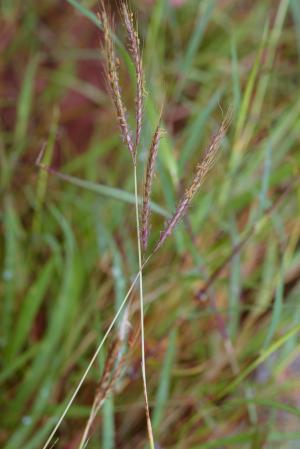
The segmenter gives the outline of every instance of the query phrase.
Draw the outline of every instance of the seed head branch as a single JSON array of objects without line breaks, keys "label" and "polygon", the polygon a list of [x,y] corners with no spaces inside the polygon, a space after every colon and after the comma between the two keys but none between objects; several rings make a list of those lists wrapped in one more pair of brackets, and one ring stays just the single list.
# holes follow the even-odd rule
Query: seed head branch
[{"label": "seed head branch", "polygon": [[106,66],[107,78],[112,98],[115,108],[118,122],[122,138],[126,144],[134,160],[135,160],[135,151],[131,131],[128,124],[126,107],[124,106],[121,95],[121,91],[119,81],[117,58],[115,52],[111,29],[111,25],[106,11],[103,7],[99,17],[102,21],[104,35],[104,47]]},{"label": "seed head branch", "polygon": [[194,196],[197,192],[202,184],[207,174],[212,167],[216,159],[216,156],[220,146],[221,142],[225,135],[230,123],[230,113],[228,113],[222,122],[220,128],[213,136],[210,143],[205,152],[202,161],[197,166],[196,173],[190,186],[186,190],[183,197],[179,202],[173,215],[166,223],[165,228],[161,233],[160,237],[154,249],[154,253],[161,247],[169,235],[171,235],[174,229],[180,220],[185,214]]},{"label": "seed head branch", "polygon": [[134,63],[136,75],[136,97],[135,101],[136,105],[136,125],[135,148],[135,155],[136,157],[137,148],[140,142],[141,133],[143,116],[143,97],[144,87],[143,85],[144,81],[142,61],[141,57],[140,48],[140,44],[138,34],[134,26],[133,19],[133,15],[128,9],[127,5],[124,2],[122,5],[122,12],[124,23],[128,33],[129,51],[132,57]]},{"label": "seed head branch", "polygon": [[149,153],[146,170],[143,195],[142,213],[141,226],[141,240],[144,252],[147,248],[150,228],[150,201],[152,188],[152,184],[154,176],[155,170],[155,164],[158,152],[159,144],[162,132],[162,130],[160,127],[160,121],[154,133],[149,151]]}]

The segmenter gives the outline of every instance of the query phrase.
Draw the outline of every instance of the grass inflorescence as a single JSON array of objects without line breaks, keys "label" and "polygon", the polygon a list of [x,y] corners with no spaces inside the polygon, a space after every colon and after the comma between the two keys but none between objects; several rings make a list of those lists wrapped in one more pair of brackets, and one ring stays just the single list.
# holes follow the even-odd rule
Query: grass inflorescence
[{"label": "grass inflorescence", "polygon": [[299,80],[299,8],[296,0],[238,2],[196,1],[119,2],[74,0],[29,2],[4,2],[0,5],[3,34],[1,51],[0,192],[3,206],[0,215],[0,308],[1,394],[0,445],[6,449],[129,447],[199,448],[286,449],[299,446],[299,247]]}]

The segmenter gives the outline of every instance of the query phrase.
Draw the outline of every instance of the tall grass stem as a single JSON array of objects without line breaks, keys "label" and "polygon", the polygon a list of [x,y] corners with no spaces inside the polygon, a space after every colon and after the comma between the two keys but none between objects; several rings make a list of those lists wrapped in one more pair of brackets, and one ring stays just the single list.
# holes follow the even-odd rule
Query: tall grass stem
[{"label": "tall grass stem", "polygon": [[154,440],[152,427],[149,408],[148,394],[147,389],[146,366],[145,350],[144,327],[144,310],[143,287],[143,276],[142,272],[143,268],[142,257],[141,245],[140,228],[139,219],[138,196],[137,173],[137,166],[134,162],[134,179],[135,201],[136,219],[137,243],[138,249],[139,271],[139,278],[140,300],[140,315],[141,337],[141,344],[142,366],[142,373],[143,385],[145,401],[146,411],[147,427],[150,446],[151,449],[155,448],[154,444]]}]

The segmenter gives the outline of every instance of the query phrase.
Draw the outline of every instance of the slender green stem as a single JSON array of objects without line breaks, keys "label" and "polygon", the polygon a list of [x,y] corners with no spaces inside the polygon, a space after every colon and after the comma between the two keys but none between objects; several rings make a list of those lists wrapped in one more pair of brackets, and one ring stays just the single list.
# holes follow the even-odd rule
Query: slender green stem
[{"label": "slender green stem", "polygon": [[134,180],[135,200],[136,220],[137,242],[138,248],[139,270],[139,276],[140,298],[140,315],[141,337],[141,344],[142,366],[142,376],[143,382],[146,411],[147,425],[150,447],[152,449],[154,449],[154,440],[151,422],[149,409],[149,405],[147,389],[146,368],[145,352],[144,331],[144,311],[143,288],[143,277],[142,270],[143,268],[141,246],[139,217],[138,198],[137,173],[137,166],[134,162]]}]

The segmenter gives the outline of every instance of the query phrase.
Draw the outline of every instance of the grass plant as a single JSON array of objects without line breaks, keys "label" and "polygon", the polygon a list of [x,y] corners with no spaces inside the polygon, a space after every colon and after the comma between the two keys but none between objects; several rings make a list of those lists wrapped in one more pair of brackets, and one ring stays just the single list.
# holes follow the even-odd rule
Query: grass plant
[{"label": "grass plant", "polygon": [[162,0],[121,3],[80,0],[29,2],[3,1],[1,7],[2,42],[0,148],[0,191],[2,202],[0,217],[1,302],[0,443],[5,449],[72,448],[160,447],[189,448],[293,449],[299,447],[299,275],[300,271],[299,170],[300,103],[299,98],[299,15],[296,0],[236,2]]}]

